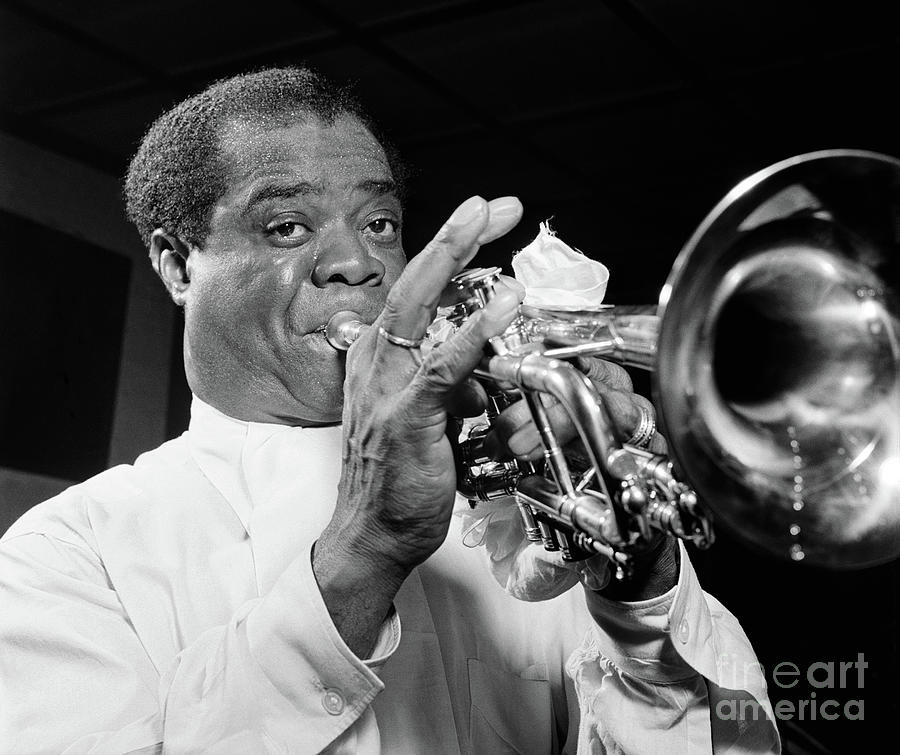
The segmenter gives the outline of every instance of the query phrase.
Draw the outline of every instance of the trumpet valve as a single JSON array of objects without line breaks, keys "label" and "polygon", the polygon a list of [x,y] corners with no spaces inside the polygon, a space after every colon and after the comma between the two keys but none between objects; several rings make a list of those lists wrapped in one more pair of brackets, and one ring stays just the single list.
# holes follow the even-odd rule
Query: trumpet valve
[{"label": "trumpet valve", "polygon": [[619,498],[621,504],[630,514],[639,514],[643,513],[647,506],[649,501],[649,497],[646,490],[640,485],[636,479],[632,479],[623,482]]}]

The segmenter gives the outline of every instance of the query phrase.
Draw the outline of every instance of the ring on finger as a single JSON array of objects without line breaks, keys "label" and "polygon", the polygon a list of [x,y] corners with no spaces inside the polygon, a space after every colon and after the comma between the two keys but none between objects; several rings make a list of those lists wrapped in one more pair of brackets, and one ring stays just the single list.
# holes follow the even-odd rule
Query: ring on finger
[{"label": "ring on finger", "polygon": [[645,406],[638,404],[638,408],[641,416],[639,423],[626,443],[630,445],[642,448],[646,448],[652,440],[656,431],[656,424],[653,411]]},{"label": "ring on finger", "polygon": [[425,338],[415,339],[409,339],[395,335],[387,330],[383,327],[379,326],[378,332],[380,336],[384,337],[388,342],[406,349],[418,349],[422,344]]}]

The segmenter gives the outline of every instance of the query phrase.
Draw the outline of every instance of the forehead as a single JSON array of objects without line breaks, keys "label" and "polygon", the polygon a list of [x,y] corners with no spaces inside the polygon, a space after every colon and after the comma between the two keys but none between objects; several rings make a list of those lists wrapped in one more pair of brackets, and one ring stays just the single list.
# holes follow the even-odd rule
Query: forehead
[{"label": "forehead", "polygon": [[361,180],[390,180],[392,176],[384,149],[362,123],[351,116],[340,117],[329,125],[311,115],[290,124],[274,126],[241,120],[228,123],[220,132],[221,154],[225,161],[228,192],[245,190],[251,185],[277,178],[298,179],[327,188],[340,188],[345,185],[356,185]]}]

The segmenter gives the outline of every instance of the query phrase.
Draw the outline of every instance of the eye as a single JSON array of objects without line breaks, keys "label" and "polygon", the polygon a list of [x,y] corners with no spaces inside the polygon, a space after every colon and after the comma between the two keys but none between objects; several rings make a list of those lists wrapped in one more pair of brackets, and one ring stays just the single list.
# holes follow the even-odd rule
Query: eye
[{"label": "eye", "polygon": [[392,240],[396,238],[399,228],[399,223],[391,218],[382,217],[373,219],[366,225],[365,230],[375,237],[379,240]]},{"label": "eye", "polygon": [[286,222],[278,225],[271,229],[271,232],[284,239],[299,237],[302,233],[307,232],[307,229],[299,223],[295,222]]},{"label": "eye", "polygon": [[312,230],[306,225],[296,220],[286,220],[279,222],[273,223],[266,228],[266,234],[273,242],[278,244],[303,242],[312,234]]}]

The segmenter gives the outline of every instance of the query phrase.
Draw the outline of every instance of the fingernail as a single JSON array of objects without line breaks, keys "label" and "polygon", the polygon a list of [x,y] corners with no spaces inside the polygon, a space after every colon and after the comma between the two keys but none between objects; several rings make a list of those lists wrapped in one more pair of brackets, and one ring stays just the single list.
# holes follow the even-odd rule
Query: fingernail
[{"label": "fingernail", "polygon": [[507,288],[515,292],[519,295],[520,299],[524,299],[526,290],[524,285],[519,281],[513,277],[505,276],[501,276],[501,283]]},{"label": "fingernail", "polygon": [[468,199],[459,206],[452,214],[448,220],[448,224],[456,226],[463,226],[467,225],[483,214],[485,211],[487,204],[483,198],[479,196],[473,196]]},{"label": "fingernail", "polygon": [[484,229],[479,236],[478,241],[479,245],[490,243],[506,233],[521,219],[523,212],[521,202],[515,197],[500,197],[487,203],[489,214],[489,220]]},{"label": "fingernail", "polygon": [[513,455],[519,458],[529,458],[536,457],[539,450],[544,450],[539,440],[526,431],[520,431],[511,437],[507,444],[510,451]]},{"label": "fingernail", "polygon": [[519,199],[513,196],[495,198],[488,203],[491,217],[494,218],[515,217],[521,214],[522,210],[522,205]]}]

